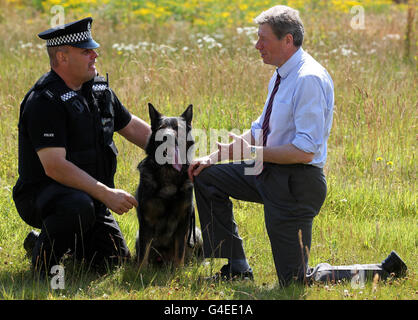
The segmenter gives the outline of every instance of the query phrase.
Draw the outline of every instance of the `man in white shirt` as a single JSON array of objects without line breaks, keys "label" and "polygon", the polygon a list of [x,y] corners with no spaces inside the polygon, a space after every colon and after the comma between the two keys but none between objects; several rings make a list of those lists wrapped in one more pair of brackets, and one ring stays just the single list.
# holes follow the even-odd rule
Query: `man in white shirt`
[{"label": "man in white shirt", "polygon": [[[273,256],[279,281],[283,285],[288,285],[292,280],[304,281],[308,265],[307,249],[310,249],[313,218],[318,214],[326,195],[326,182],[323,171],[327,153],[327,140],[330,134],[334,101],[333,82],[327,71],[307,53],[302,48],[304,29],[298,11],[280,4],[260,14],[254,21],[259,25],[258,38],[255,48],[259,51],[264,63],[278,67],[269,82],[267,99],[263,111],[258,119],[252,123],[251,129],[240,136],[233,135],[234,141],[229,144],[219,144],[219,149],[208,156],[194,161],[189,169],[189,177],[194,180],[197,205],[204,239],[204,255],[208,258],[228,258],[229,261],[213,279],[253,279],[253,272],[246,259],[241,239],[238,234],[238,229],[233,217],[232,204],[230,197],[241,200],[264,203],[265,222],[272,248]],[[262,162],[257,174],[251,174],[251,167],[254,163],[236,161],[250,154],[255,160],[255,164]],[[236,160],[229,163],[211,165],[223,160]],[[237,160],[237,146],[241,151]]]}]

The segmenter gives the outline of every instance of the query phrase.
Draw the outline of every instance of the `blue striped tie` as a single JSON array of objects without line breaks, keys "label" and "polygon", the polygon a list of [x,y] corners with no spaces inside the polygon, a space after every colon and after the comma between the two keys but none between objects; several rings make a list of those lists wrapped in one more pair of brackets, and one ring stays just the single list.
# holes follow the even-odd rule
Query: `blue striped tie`
[{"label": "blue striped tie", "polygon": [[[266,146],[267,138],[269,131],[269,124],[270,116],[272,111],[273,101],[276,94],[278,90],[281,78],[278,72],[277,71],[277,76],[275,82],[275,84],[270,96],[266,111],[264,118],[262,127],[263,141],[263,146]],[[256,172],[259,171],[259,173],[255,175],[257,179],[265,167],[264,166],[263,162],[256,161],[255,164],[255,168]]]},{"label": "blue striped tie", "polygon": [[277,71],[277,75],[274,87],[271,93],[270,97],[266,111],[262,127],[263,137],[263,146],[266,146],[267,138],[267,136],[269,132],[269,124],[270,116],[272,111],[273,101],[276,94],[278,90],[281,78],[278,72]]}]

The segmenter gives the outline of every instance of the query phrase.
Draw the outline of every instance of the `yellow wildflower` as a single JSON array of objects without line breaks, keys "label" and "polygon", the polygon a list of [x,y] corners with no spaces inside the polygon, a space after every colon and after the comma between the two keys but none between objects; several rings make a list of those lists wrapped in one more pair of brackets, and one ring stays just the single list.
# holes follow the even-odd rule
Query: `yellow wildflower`
[{"label": "yellow wildflower", "polygon": [[135,15],[148,15],[152,13],[152,10],[151,10],[147,8],[139,8],[141,9],[134,10],[133,13]]},{"label": "yellow wildflower", "polygon": [[248,5],[246,4],[241,4],[240,3],[239,8],[241,11],[246,11],[244,10],[248,9]]},{"label": "yellow wildflower", "polygon": [[207,21],[200,18],[197,18],[193,20],[193,22],[194,24],[200,26],[198,25],[203,26],[208,24]]}]

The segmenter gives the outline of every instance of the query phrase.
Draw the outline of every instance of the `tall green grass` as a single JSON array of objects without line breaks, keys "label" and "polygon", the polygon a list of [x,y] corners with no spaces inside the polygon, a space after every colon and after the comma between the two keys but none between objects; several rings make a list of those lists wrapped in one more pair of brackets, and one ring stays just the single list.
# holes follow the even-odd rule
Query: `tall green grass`
[{"label": "tall green grass", "polygon": [[[36,47],[42,43],[35,35],[47,27],[46,18],[30,10],[16,11],[10,7],[4,7],[0,19],[0,255],[0,299],[353,299],[416,299],[418,249],[416,170],[416,119],[417,113],[416,60],[403,60],[403,32],[406,22],[405,13],[396,11],[366,15],[366,30],[350,29],[350,15],[315,12],[303,14],[306,30],[304,48],[329,70],[335,84],[335,110],[327,163],[325,170],[328,182],[328,195],[320,214],[314,219],[313,238],[310,254],[310,265],[326,262],[336,265],[360,263],[379,263],[394,249],[410,267],[405,279],[367,283],[364,289],[354,289],[347,283],[279,288],[264,223],[262,205],[234,201],[235,215],[248,257],[255,274],[255,282],[211,285],[199,282],[200,277],[217,271],[224,261],[210,261],[205,265],[193,263],[180,270],[139,269],[132,263],[100,277],[71,261],[66,262],[66,290],[52,290],[47,282],[38,282],[31,276],[29,260],[25,257],[22,242],[30,228],[19,218],[11,198],[11,190],[17,178],[17,124],[20,101],[31,86],[49,68],[45,50]],[[164,25],[138,23],[113,25],[97,14],[93,27],[94,38],[101,44],[97,66],[100,73],[109,73],[110,83],[125,106],[134,114],[148,121],[147,103],[151,102],[166,115],[179,115],[190,102],[194,105],[194,127],[201,129],[247,130],[262,110],[267,92],[267,84],[275,68],[264,65],[253,46],[254,37],[230,28],[207,32],[193,28],[186,22],[174,22]],[[135,167],[145,154],[116,135],[116,142],[120,152],[115,185],[134,194],[140,177]],[[134,253],[134,240],[138,225],[135,210],[121,216],[116,216],[130,248]],[[221,48],[209,48],[209,43],[197,41],[206,35],[222,44]],[[146,49],[127,50],[126,45],[147,42]],[[161,45],[176,49],[163,51]]]}]

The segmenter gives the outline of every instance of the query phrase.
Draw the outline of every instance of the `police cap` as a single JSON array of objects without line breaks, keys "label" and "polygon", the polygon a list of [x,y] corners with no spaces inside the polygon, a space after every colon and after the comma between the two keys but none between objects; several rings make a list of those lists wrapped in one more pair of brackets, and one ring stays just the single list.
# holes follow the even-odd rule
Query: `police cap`
[{"label": "police cap", "polygon": [[97,42],[93,40],[91,33],[91,26],[93,19],[90,17],[83,19],[49,29],[38,34],[39,37],[47,41],[47,47],[51,47],[64,45],[68,45],[80,48],[89,49],[94,49],[100,46]]}]

